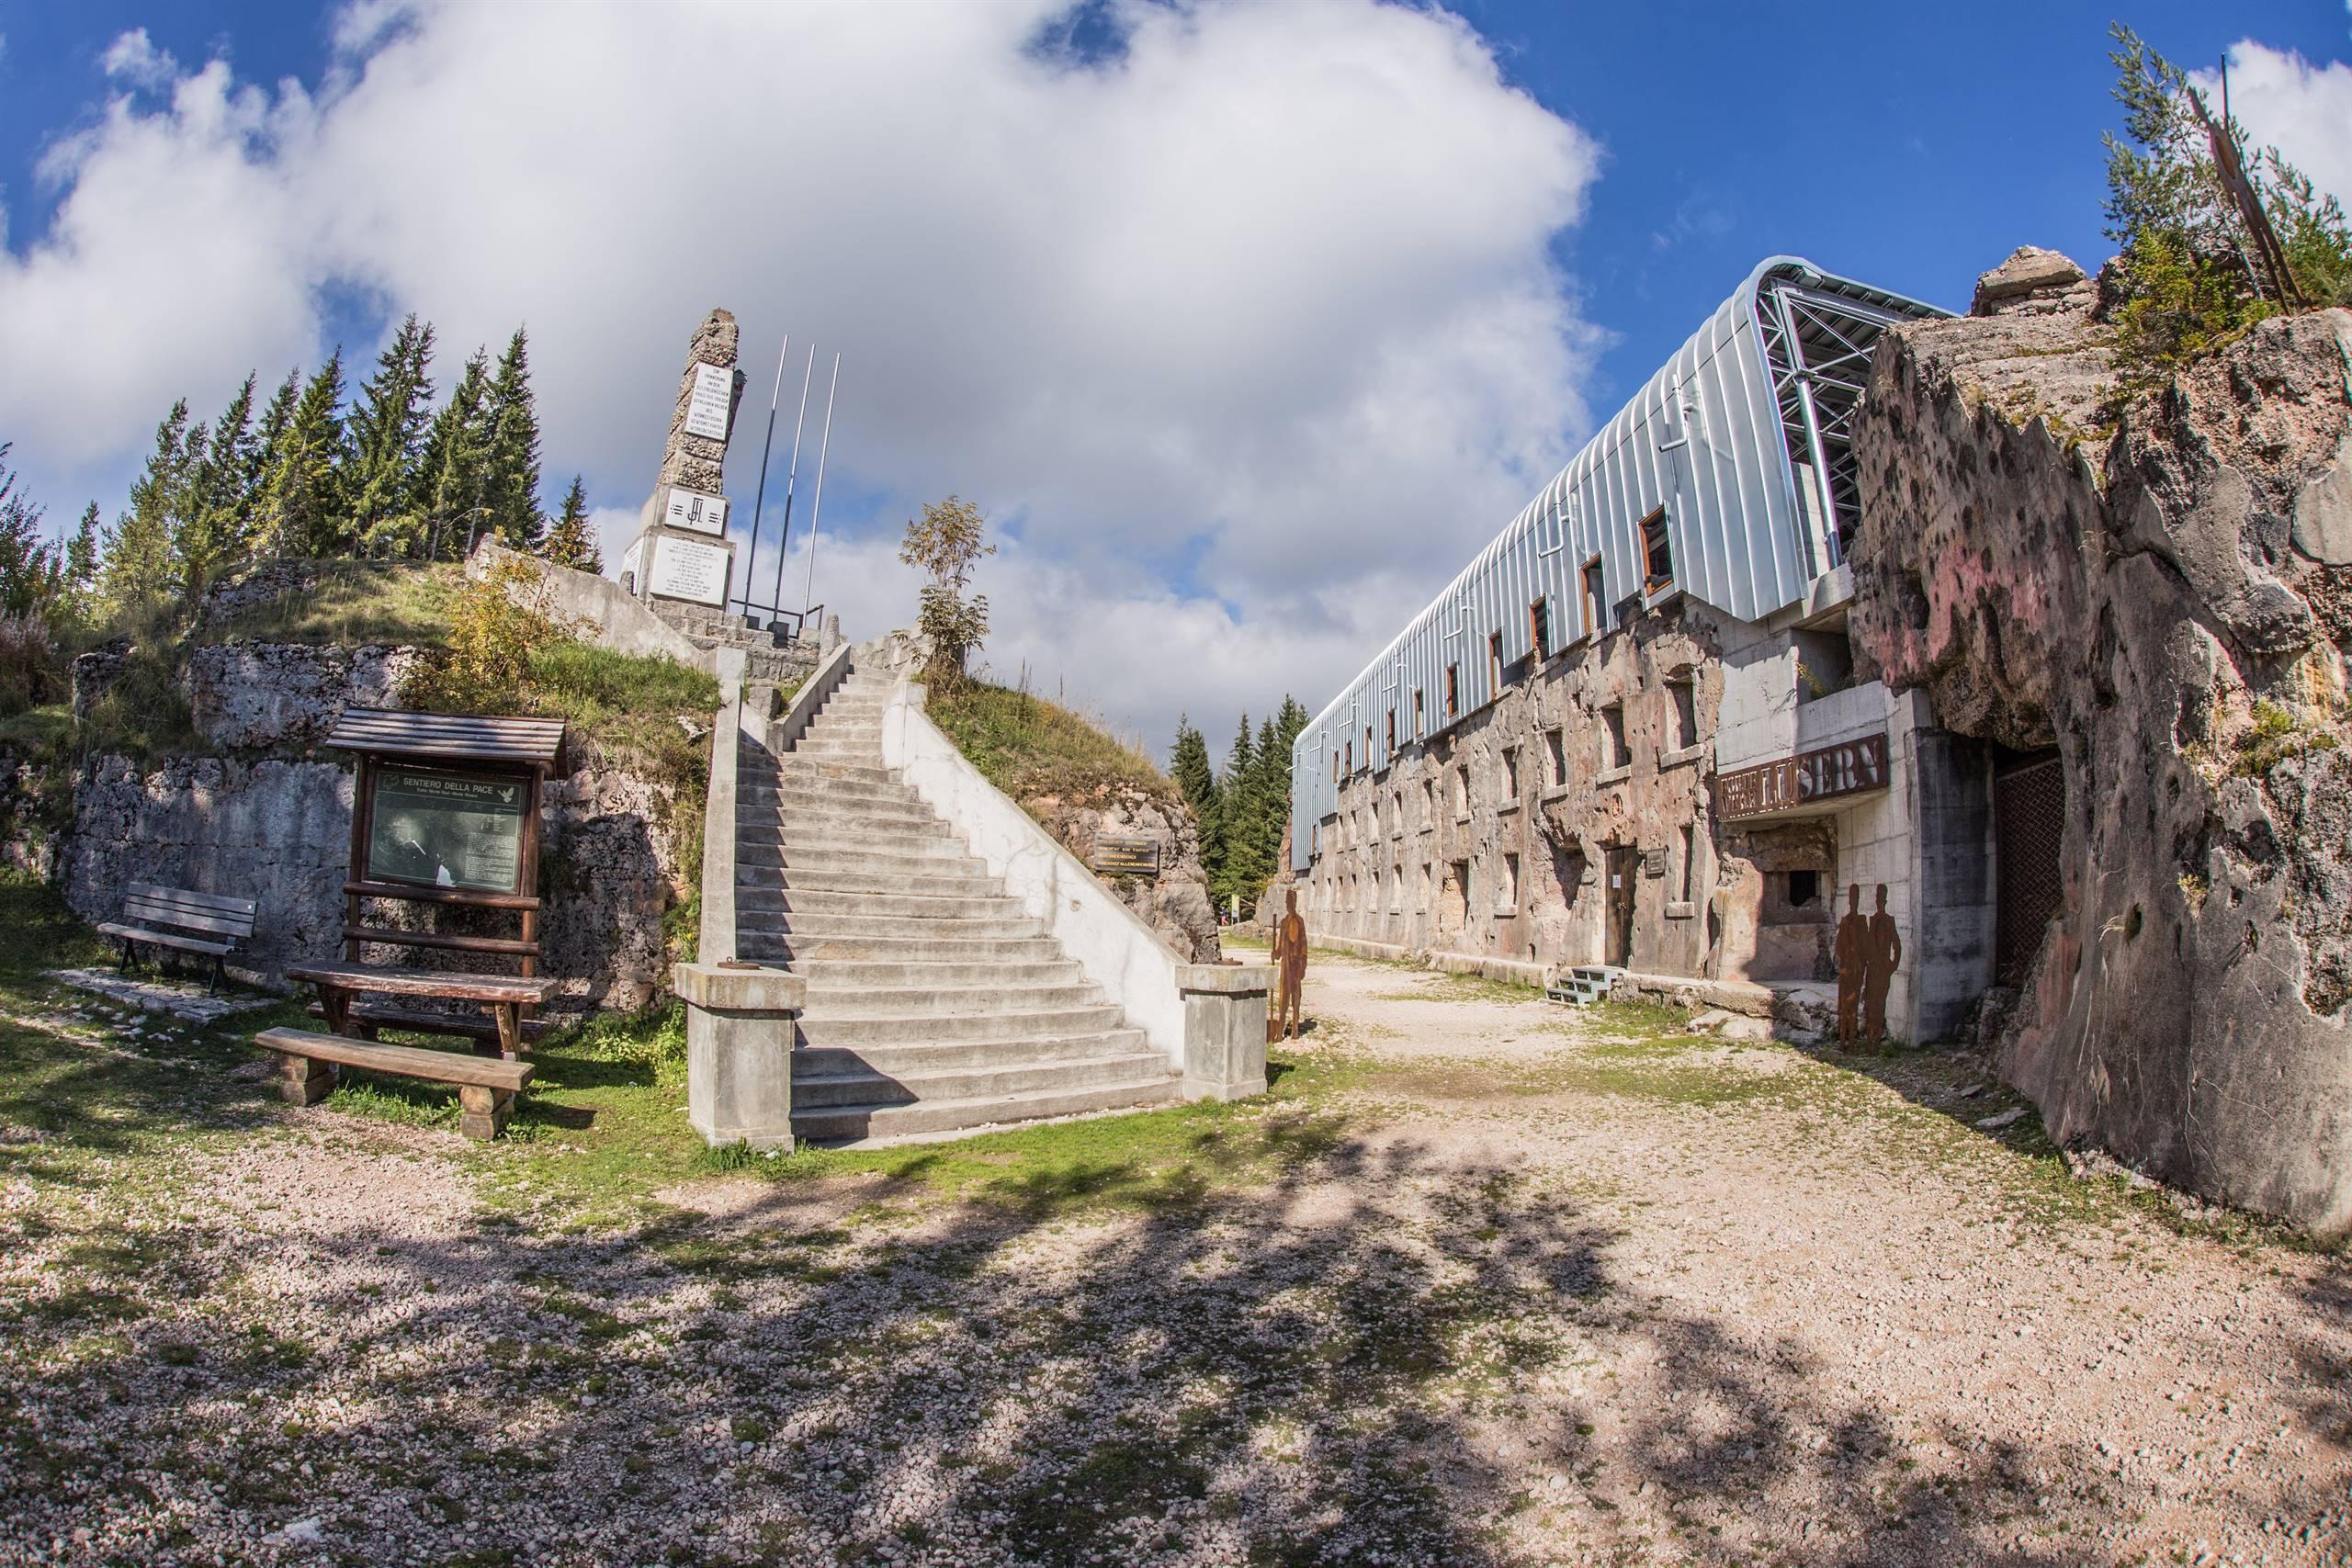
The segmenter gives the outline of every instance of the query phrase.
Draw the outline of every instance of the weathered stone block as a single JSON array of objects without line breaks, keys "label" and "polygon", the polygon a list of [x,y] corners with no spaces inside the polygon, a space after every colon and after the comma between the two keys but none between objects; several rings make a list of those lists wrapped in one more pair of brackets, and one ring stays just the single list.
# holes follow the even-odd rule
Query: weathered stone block
[{"label": "weathered stone block", "polygon": [[1235,1100],[1263,1093],[1267,1089],[1266,1039],[1268,997],[1275,972],[1268,965],[1188,964],[1179,967],[1178,981],[1185,1007],[1185,1094],[1192,1099]]},{"label": "weathered stone block", "polygon": [[806,998],[805,978],[769,969],[735,970],[700,963],[673,966],[673,987],[687,1003],[688,1108],[690,1124],[713,1146],[743,1142],[756,1148],[791,1145],[791,1058],[795,1021]]}]

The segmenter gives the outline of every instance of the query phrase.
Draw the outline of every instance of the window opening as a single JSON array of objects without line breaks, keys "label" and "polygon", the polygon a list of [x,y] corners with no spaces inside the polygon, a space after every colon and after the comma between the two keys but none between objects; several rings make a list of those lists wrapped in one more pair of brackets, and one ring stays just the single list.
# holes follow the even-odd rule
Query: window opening
[{"label": "window opening", "polygon": [[1605,630],[1608,609],[1605,584],[1605,573],[1601,557],[1596,554],[1585,564],[1582,572],[1586,635],[1597,637]]},{"label": "window opening", "polygon": [[1623,710],[1622,703],[1612,703],[1600,709],[1603,724],[1602,745],[1602,763],[1605,768],[1613,769],[1630,764],[1632,757],[1625,732]]},{"label": "window opening", "polygon": [[1455,807],[1457,815],[1466,816],[1471,808],[1469,769],[1465,763],[1457,767],[1455,773]]},{"label": "window opening", "polygon": [[1653,594],[1673,583],[1674,571],[1665,511],[1662,507],[1645,518],[1639,527],[1646,575],[1645,591]]},{"label": "window opening", "polygon": [[1548,598],[1536,600],[1530,609],[1530,627],[1534,659],[1539,662],[1548,658],[1551,652],[1551,639]]},{"label": "window opening", "polygon": [[1425,733],[1424,692],[1418,687],[1413,690],[1413,734],[1417,739]]},{"label": "window opening", "polygon": [[1544,737],[1550,767],[1549,783],[1554,787],[1564,786],[1567,781],[1567,767],[1563,729],[1555,728],[1546,731]]},{"label": "window opening", "polygon": [[1385,739],[1387,751],[1393,753],[1396,745],[1396,715],[1392,709],[1385,716]]},{"label": "window opening", "polygon": [[1519,749],[1515,747],[1505,748],[1502,753],[1504,795],[1507,801],[1515,801],[1519,795]]},{"label": "window opening", "polygon": [[1680,902],[1688,904],[1692,901],[1694,882],[1695,834],[1693,826],[1686,824],[1679,829],[1680,851]]},{"label": "window opening", "polygon": [[1697,746],[1699,739],[1695,707],[1695,688],[1693,677],[1687,671],[1668,679],[1667,690],[1672,705],[1674,745],[1678,750]]},{"label": "window opening", "polygon": [[1459,716],[1458,664],[1451,664],[1446,667],[1444,687],[1445,714],[1449,720]]},{"label": "window opening", "polygon": [[1501,633],[1490,634],[1488,647],[1490,671],[1490,695],[1499,697],[1503,688],[1503,663]]},{"label": "window opening", "polygon": [[1515,912],[1517,908],[1521,858],[1518,853],[1507,852],[1504,856],[1503,886],[1500,890],[1500,900],[1498,908]]},{"label": "window opening", "polygon": [[1787,873],[1787,901],[1792,907],[1802,908],[1813,904],[1819,894],[1818,872],[1815,870],[1792,870]]}]

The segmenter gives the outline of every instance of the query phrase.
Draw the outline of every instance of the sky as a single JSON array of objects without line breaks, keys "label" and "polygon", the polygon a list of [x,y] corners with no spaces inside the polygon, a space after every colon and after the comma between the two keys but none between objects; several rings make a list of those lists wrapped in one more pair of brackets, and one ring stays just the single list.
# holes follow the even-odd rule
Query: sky
[{"label": "sky", "polygon": [[[895,543],[921,502],[956,492],[980,504],[1001,547],[983,567],[989,672],[1074,704],[1159,753],[1187,712],[1220,750],[1237,718],[1295,694],[1313,711],[1396,631],[1765,256],[1781,253],[1955,310],[1978,275],[2026,243],[2098,264],[2113,4],[1930,6],[1457,1],[1453,8],[1348,0],[808,0],[787,5],[224,0],[0,0],[0,442],[61,528],[92,498],[114,516],[174,397],[209,419],[252,368],[268,384],[340,344],[362,370],[409,310],[436,324],[444,394],[470,347],[529,328],[550,508],[579,472],[615,563],[653,480],[689,333],[713,305],[739,317],[750,384],[727,465],[737,529],[749,527],[779,344],[792,352],[752,583],[769,597],[781,484],[807,350],[819,355],[782,600],[801,604],[818,423],[833,355],[842,361],[812,585],[854,638],[912,621],[917,586]],[[2339,0],[2151,0],[2124,17],[2184,67],[2229,70],[2238,117],[2352,203],[2352,18]]]}]

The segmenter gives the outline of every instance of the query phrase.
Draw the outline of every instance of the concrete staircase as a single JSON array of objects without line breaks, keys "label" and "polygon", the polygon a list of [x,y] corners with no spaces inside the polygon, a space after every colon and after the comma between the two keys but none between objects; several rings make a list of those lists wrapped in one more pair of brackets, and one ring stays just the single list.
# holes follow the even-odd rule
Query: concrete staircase
[{"label": "concrete staircase", "polygon": [[808,990],[792,1056],[794,1135],[819,1142],[890,1141],[992,1124],[1175,1101],[1182,1077],[932,810],[881,761],[881,717],[891,679],[852,671],[788,750],[775,729],[765,749],[746,745],[738,776],[737,955],[806,976]]},{"label": "concrete staircase", "polygon": [[1585,965],[1570,968],[1547,987],[1547,995],[1551,999],[1579,1007],[1608,999],[1616,982],[1628,972],[1621,967],[1603,965]]}]

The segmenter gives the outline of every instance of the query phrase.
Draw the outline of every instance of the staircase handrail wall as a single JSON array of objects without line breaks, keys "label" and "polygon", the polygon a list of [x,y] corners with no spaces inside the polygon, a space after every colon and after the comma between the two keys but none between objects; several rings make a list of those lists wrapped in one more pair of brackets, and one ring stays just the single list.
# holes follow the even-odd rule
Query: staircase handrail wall
[{"label": "staircase handrail wall", "polygon": [[735,956],[736,927],[735,888],[738,784],[740,754],[748,726],[743,695],[747,658],[742,650],[721,649],[713,661],[722,698],[715,715],[706,801],[697,962],[715,964]]},{"label": "staircase handrail wall", "polygon": [[900,674],[887,699],[880,730],[884,761],[958,832],[1031,917],[1041,920],[1065,951],[1180,1072],[1186,1067],[1186,1003],[1181,981],[1193,966],[1104,887],[1094,874],[980,773],[924,713],[925,687]]},{"label": "staircase handrail wall", "polygon": [[819,709],[839,686],[850,669],[852,646],[842,642],[827,653],[797,690],[782,716],[769,728],[771,736],[762,736],[763,740],[772,739],[773,748],[779,751],[791,748],[804,733]]}]

